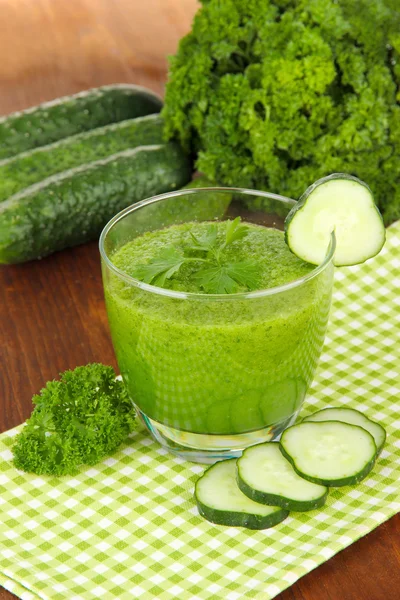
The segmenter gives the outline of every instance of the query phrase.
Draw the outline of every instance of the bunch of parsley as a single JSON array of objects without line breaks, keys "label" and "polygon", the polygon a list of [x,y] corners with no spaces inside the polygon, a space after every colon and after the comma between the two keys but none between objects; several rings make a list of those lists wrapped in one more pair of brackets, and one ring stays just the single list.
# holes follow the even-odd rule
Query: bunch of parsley
[{"label": "bunch of parsley", "polygon": [[242,218],[238,217],[232,221],[227,222],[224,239],[220,241],[218,237],[218,229],[216,224],[209,224],[203,235],[197,237],[191,232],[189,232],[193,243],[182,250],[174,247],[167,247],[146,264],[139,265],[133,270],[132,275],[141,281],[161,287],[167,287],[167,281],[177,274],[183,265],[189,263],[194,263],[196,268],[192,276],[198,287],[208,294],[217,294],[234,293],[243,288],[249,291],[257,288],[259,278],[257,264],[253,261],[230,262],[224,255],[224,250],[233,243],[245,237],[249,228],[241,223]]},{"label": "bunch of parsley", "polygon": [[106,456],[114,452],[136,426],[134,410],[122,381],[117,380],[113,367],[95,363],[79,367],[72,371],[64,371],[59,381],[50,381],[40,393],[32,398],[35,407],[31,416],[18,436],[13,447],[14,463],[18,469],[38,474],[63,475],[77,473],[79,465],[94,465]]},{"label": "bunch of parsley", "polygon": [[197,156],[197,168],[221,184],[263,189],[297,198],[315,180],[333,172],[346,172],[356,175],[370,185],[387,224],[400,217],[400,2],[394,0],[203,0],[203,6],[195,17],[191,33],[182,39],[177,54],[172,59],[163,112],[167,138],[177,138]]}]

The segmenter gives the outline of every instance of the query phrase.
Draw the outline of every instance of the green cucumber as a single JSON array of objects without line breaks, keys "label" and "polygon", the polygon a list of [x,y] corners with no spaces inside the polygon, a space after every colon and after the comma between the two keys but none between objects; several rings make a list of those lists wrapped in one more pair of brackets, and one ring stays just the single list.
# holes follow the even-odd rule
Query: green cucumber
[{"label": "green cucumber", "polygon": [[22,191],[0,204],[0,263],[18,263],[45,256],[57,250],[83,243],[96,238],[110,218],[125,207],[153,195],[176,189],[188,182],[191,176],[191,163],[178,145],[170,144],[159,146],[146,146],[122,152],[106,159],[76,168],[51,177]]},{"label": "green cucumber", "polygon": [[269,422],[264,420],[263,415],[260,409],[260,404],[261,392],[258,390],[250,390],[244,395],[238,395],[231,403],[230,409],[233,431],[240,432],[248,432],[263,429],[270,424]]},{"label": "green cucumber", "polygon": [[148,116],[131,119],[98,128],[60,140],[54,143],[31,150],[4,160],[0,162],[0,202],[23,189],[57,173],[104,158],[130,148],[147,145],[163,144],[163,123],[159,114],[148,115]]},{"label": "green cucumber", "polygon": [[328,488],[308,481],[298,475],[289,462],[285,459],[280,450],[279,443],[269,442],[247,448],[237,462],[237,482],[241,491],[252,500],[264,504],[278,506],[290,511],[307,511],[316,509],[324,505],[328,494]]},{"label": "green cucumber", "polygon": [[349,408],[343,407],[341,408],[326,408],[314,413],[302,420],[304,422],[331,421],[333,420],[360,426],[369,432],[374,438],[378,453],[380,453],[385,443],[386,437],[386,431],[380,424],[370,419],[357,410]]},{"label": "green cucumber", "polygon": [[271,384],[264,390],[261,399],[260,407],[263,415],[265,425],[276,425],[289,418],[294,414],[297,408],[298,390],[295,379],[288,378]]},{"label": "green cucumber", "polygon": [[[148,230],[148,223],[151,219],[153,229],[168,227],[167,226],[188,221],[197,221],[212,220],[223,217],[232,199],[232,194],[228,192],[223,194],[210,190],[203,193],[199,192],[197,194],[185,193],[177,195],[173,198],[169,198],[167,202],[158,202],[151,205],[147,206],[143,214],[137,214],[135,220],[136,234],[141,233],[140,225],[142,217],[143,233]],[[182,192],[193,189],[213,187],[213,184],[203,176],[192,181],[182,189]]]},{"label": "green cucumber", "polygon": [[285,239],[292,252],[304,261],[317,265],[323,262],[327,253],[332,233],[334,230],[336,241],[336,250],[334,260],[336,266],[356,265],[363,262],[379,253],[385,243],[385,230],[382,217],[376,205],[370,188],[358,178],[345,174],[337,173],[319,180],[309,187],[285,219]]},{"label": "green cucumber", "polygon": [[231,435],[234,430],[231,420],[230,405],[231,407],[231,399],[226,401],[212,404],[207,408],[207,430],[209,434]]},{"label": "green cucumber", "polygon": [[337,421],[315,422],[307,421],[288,428],[283,432],[280,442],[280,449],[283,455],[292,465],[297,474],[311,482],[330,487],[338,487],[348,485],[355,485],[365,478],[374,466],[377,455],[377,450],[373,436],[367,431],[359,426]]},{"label": "green cucumber", "polygon": [[[190,215],[193,220],[199,220],[197,221],[220,219],[224,216],[232,200],[232,194],[228,192],[222,194],[218,192],[213,193],[212,190],[204,192],[204,196],[200,192],[193,196],[183,196],[182,202],[176,201],[174,213],[182,219],[184,217],[186,220]],[[185,186],[185,189],[211,188],[217,185],[203,175],[201,175]]]},{"label": "green cucumber", "polygon": [[0,159],[6,158],[37,147],[43,146],[69,136],[73,135],[112,123],[150,114],[160,112],[162,105],[161,99],[151,91],[136,85],[128,84],[114,84],[84,91],[74,95],[64,97],[0,118]]},{"label": "green cucumber", "polygon": [[235,527],[245,527],[251,529],[264,529],[272,527],[285,519],[289,515],[288,511],[276,506],[266,506],[253,501],[240,491],[236,482],[236,458],[218,462],[207,469],[201,477],[197,480],[195,488],[195,498],[200,515],[212,523]]}]

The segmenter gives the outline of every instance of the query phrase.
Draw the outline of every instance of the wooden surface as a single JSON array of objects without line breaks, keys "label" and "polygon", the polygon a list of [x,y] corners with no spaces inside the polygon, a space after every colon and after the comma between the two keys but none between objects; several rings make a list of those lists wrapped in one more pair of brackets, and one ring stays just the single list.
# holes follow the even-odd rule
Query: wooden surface
[{"label": "wooden surface", "polygon": [[[90,87],[113,82],[134,82],[162,92],[166,73],[166,56],[174,52],[178,40],[189,28],[196,6],[195,0],[0,0],[0,114],[30,106],[42,101]],[[31,412],[31,397],[48,380],[56,377],[60,371],[93,361],[99,361],[116,366],[104,306],[97,244],[93,243],[54,255],[44,260],[14,267],[0,267],[0,427],[2,431],[21,423]],[[400,520],[397,516],[330,560],[279,595],[279,600],[400,600]],[[0,588],[0,600],[15,598],[12,594]]]}]

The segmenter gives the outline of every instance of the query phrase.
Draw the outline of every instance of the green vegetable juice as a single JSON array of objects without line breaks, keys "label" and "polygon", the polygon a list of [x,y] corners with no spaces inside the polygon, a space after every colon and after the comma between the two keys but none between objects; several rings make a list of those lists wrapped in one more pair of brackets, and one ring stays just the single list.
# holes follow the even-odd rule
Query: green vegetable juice
[{"label": "green vegetable juice", "polygon": [[[322,346],[329,310],[331,273],[324,273],[278,291],[273,289],[309,275],[314,268],[293,255],[286,245],[281,231],[247,223],[247,235],[227,246],[223,252],[223,261],[230,264],[249,261],[257,267],[257,288],[265,291],[248,295],[246,285],[237,283],[234,294],[214,296],[204,293],[196,273],[201,265],[195,261],[188,262],[163,282],[164,293],[141,288],[111,272],[105,278],[105,295],[113,341],[120,369],[132,400],[145,416],[165,426],[192,433],[231,435],[255,431],[271,427],[271,431],[281,430],[298,411],[312,378]],[[195,237],[201,240],[210,224],[193,222],[168,227],[141,235],[119,248],[111,257],[111,261],[123,274],[136,275],[138,265],[147,265],[167,249],[185,252]],[[216,223],[218,239],[224,239],[228,221]]]}]

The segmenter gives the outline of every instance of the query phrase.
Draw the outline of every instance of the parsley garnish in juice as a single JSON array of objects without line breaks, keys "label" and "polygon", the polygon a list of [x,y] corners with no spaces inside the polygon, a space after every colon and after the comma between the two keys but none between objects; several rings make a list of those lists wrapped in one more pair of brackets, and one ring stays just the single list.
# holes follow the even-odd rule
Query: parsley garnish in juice
[{"label": "parsley garnish in juice", "polygon": [[135,277],[144,282],[161,287],[178,272],[185,263],[194,263],[198,266],[192,276],[197,285],[205,292],[209,294],[235,293],[241,285],[250,291],[256,289],[258,284],[257,263],[249,260],[236,262],[228,259],[224,252],[227,247],[236,241],[243,239],[248,234],[248,227],[241,223],[241,218],[239,217],[228,223],[223,241],[219,240],[217,227],[215,223],[208,225],[204,233],[198,236],[190,232],[192,244],[181,250],[171,247],[165,248],[146,264],[140,264],[130,273]]}]

